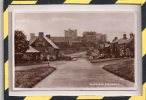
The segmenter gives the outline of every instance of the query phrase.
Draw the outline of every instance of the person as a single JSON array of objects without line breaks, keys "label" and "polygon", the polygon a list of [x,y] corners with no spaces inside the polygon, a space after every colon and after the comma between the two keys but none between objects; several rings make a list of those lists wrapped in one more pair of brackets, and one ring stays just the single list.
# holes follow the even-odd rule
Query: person
[{"label": "person", "polygon": [[48,67],[49,65],[50,61],[49,63],[50,59],[50,55],[48,53],[47,57],[48,63]]}]

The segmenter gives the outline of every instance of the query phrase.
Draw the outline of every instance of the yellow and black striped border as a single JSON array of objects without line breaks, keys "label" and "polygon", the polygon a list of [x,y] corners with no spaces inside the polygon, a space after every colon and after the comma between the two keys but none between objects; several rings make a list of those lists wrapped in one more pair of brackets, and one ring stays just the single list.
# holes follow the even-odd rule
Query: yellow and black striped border
[{"label": "yellow and black striped border", "polygon": [[[4,75],[5,79],[4,96],[5,99],[3,100],[146,100],[146,0],[4,0],[3,18],[4,18],[4,37],[3,36],[4,40]],[[52,96],[54,97],[48,96],[31,96],[21,97],[13,96],[9,96],[8,89],[9,89],[8,64],[8,9],[8,5],[12,5],[10,4],[15,4],[19,5],[24,4],[44,4],[141,4],[142,8],[142,43],[143,67],[143,95],[141,96],[132,96],[112,97],[94,96]]]}]

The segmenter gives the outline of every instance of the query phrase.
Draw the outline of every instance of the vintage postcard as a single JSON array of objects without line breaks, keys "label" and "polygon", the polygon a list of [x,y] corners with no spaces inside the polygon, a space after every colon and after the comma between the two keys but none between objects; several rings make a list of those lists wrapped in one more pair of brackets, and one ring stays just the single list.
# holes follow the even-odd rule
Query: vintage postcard
[{"label": "vintage postcard", "polygon": [[12,31],[13,43],[12,41],[13,49],[13,57],[13,73],[13,88],[17,90],[59,90],[137,90],[137,50],[136,46],[137,38],[137,14],[133,11],[68,11],[21,11],[17,12],[12,12]]}]

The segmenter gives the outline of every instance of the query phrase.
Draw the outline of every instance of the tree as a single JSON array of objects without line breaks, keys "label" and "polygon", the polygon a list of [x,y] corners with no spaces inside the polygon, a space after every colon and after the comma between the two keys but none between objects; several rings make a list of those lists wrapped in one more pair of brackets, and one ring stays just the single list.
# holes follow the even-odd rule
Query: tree
[{"label": "tree", "polygon": [[25,53],[28,48],[29,48],[29,44],[27,40],[26,41],[26,36],[25,35],[22,31],[16,30],[15,31],[14,35],[15,33],[15,53]]},{"label": "tree", "polygon": [[15,64],[22,63],[23,62],[23,58],[22,60],[23,56],[23,55],[29,47],[29,43],[27,42],[26,37],[22,31],[17,30],[16,29],[14,33],[15,37],[15,41],[14,39],[15,43]]}]

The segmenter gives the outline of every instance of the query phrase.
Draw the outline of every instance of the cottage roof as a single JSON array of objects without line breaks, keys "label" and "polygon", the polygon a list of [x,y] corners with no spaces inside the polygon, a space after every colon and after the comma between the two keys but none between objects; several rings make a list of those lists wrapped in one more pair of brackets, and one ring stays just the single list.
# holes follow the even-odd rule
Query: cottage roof
[{"label": "cottage roof", "polygon": [[[56,45],[56,44],[51,41],[53,40],[48,39],[50,38],[44,37],[45,40],[49,43],[50,43],[53,48],[58,49],[60,48]],[[34,43],[38,37],[37,35],[31,42],[30,40],[30,45]]]},{"label": "cottage roof", "polygon": [[38,37],[39,36],[35,36],[34,38],[29,41],[30,46]]},{"label": "cottage roof", "polygon": [[123,38],[119,40],[118,43],[119,44],[121,44],[126,43],[126,44],[132,41],[132,39],[123,39]]},{"label": "cottage roof", "polygon": [[111,42],[112,43],[116,43],[120,40],[118,39]]},{"label": "cottage roof", "polygon": [[52,43],[52,40],[46,37],[44,37],[48,43],[50,43],[52,46],[53,47],[56,49],[60,49],[59,48],[53,41]]},{"label": "cottage roof", "polygon": [[116,43],[121,44],[126,43],[126,44],[132,41],[132,39],[125,39],[122,38],[118,39],[110,43]]},{"label": "cottage roof", "polygon": [[34,48],[30,46],[29,45],[29,49],[25,52],[28,53],[38,53],[39,51]]}]

